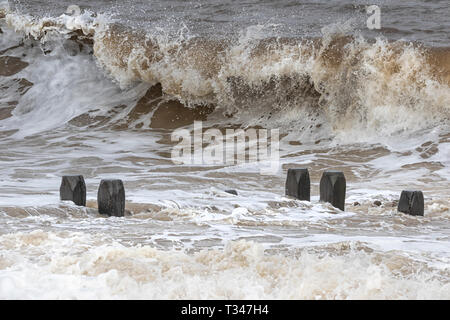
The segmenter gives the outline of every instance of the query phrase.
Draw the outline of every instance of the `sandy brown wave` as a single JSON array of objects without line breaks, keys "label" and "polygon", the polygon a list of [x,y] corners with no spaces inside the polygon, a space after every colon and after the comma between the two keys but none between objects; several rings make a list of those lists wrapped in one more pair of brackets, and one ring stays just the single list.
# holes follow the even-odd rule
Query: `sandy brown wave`
[{"label": "sandy brown wave", "polygon": [[[132,125],[137,126],[144,115],[152,115],[151,127],[171,128],[190,123],[194,120],[202,119],[214,109],[221,109],[226,115],[253,114],[253,118],[266,122],[277,116],[297,110],[306,115],[322,116],[326,118],[331,128],[336,131],[370,128],[376,131],[402,131],[404,125],[413,128],[450,120],[450,48],[430,48],[419,44],[386,41],[381,39],[369,40],[336,34],[314,39],[273,38],[261,39],[218,40],[196,37],[188,39],[172,39],[128,28],[118,24],[100,24],[92,22],[89,26],[75,27],[64,31],[65,38],[79,46],[90,46],[99,64],[123,89],[138,82],[146,82],[152,87],[131,112],[126,115]],[[35,21],[33,27],[21,26],[41,41],[60,28],[64,30],[64,20],[53,21],[48,19],[44,21]],[[6,21],[17,24],[20,19],[6,16]],[[159,91],[160,98],[152,98],[153,90]]]}]

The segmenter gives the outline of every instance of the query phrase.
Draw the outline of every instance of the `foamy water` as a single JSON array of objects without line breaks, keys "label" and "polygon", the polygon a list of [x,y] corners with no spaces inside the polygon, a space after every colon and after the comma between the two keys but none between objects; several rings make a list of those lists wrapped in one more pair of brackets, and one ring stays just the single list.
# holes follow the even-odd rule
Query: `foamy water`
[{"label": "foamy water", "polygon": [[[256,1],[245,8],[238,5],[207,3],[194,7],[182,2],[174,4],[134,2],[132,6],[104,3],[79,3],[83,10],[79,17],[62,14],[71,2],[11,2],[0,9],[0,146],[0,299],[450,299],[450,255],[450,54],[445,0],[419,5],[413,1],[404,5],[401,15],[393,2],[383,14],[384,28],[379,32],[364,30],[364,4],[349,6],[339,1],[289,7],[280,2],[279,9]],[[193,129],[193,120],[203,120],[203,128],[259,127],[280,130],[280,171],[273,175],[260,175],[262,164],[246,163],[232,166],[176,164],[171,161],[171,133],[177,128]],[[100,216],[96,208],[97,189],[101,179],[120,178],[125,184],[127,216],[121,218]],[[345,213],[319,200],[319,183],[322,172],[328,169],[343,170],[348,181]],[[308,167],[312,181],[311,203],[284,197],[287,168]],[[83,174],[87,185],[87,209],[58,199],[62,174]],[[414,217],[397,212],[397,200],[403,189],[422,189],[425,199],[425,217]],[[417,9],[426,17],[413,27],[418,31],[409,33],[408,19]],[[235,188],[237,196],[224,192]]]}]

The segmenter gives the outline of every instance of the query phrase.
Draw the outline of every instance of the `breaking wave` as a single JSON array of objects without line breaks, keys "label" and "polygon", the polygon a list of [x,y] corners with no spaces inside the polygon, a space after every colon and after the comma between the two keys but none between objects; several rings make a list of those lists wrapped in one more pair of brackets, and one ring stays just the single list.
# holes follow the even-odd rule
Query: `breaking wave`
[{"label": "breaking wave", "polygon": [[[5,8],[0,10],[0,16],[8,26],[32,41],[39,41],[45,55],[55,49],[55,41],[63,46],[65,55],[93,55],[100,73],[104,73],[124,90],[134,90],[127,101],[117,101],[116,107],[122,105],[127,107],[114,117],[126,122],[126,126],[139,128],[147,126],[167,128],[206,118],[212,111],[224,115],[223,119],[245,125],[280,126],[301,131],[306,128],[321,127],[334,136],[344,133],[352,141],[382,134],[386,136],[449,124],[450,115],[450,48],[426,47],[417,43],[393,42],[381,38],[372,40],[356,35],[350,35],[341,28],[324,27],[322,39],[264,38],[264,26],[256,26],[243,31],[238,40],[210,39],[180,35],[169,35],[159,32],[152,33],[135,30],[114,22],[107,17],[86,11],[77,16],[63,15],[56,18],[38,18],[9,11]],[[84,109],[72,112],[61,121],[68,121],[89,111]],[[162,119],[147,120],[158,108]],[[189,120],[173,124],[173,117]],[[19,107],[12,115],[21,115]],[[66,74],[68,78],[77,74]],[[77,79],[67,82],[73,84]]]}]

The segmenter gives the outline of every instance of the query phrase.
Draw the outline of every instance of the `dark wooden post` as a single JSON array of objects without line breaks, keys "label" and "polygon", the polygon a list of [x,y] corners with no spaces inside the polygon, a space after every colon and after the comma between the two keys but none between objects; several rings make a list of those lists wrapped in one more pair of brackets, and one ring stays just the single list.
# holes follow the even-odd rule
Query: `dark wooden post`
[{"label": "dark wooden post", "polygon": [[308,169],[301,168],[299,169],[288,169],[286,181],[285,186],[285,194],[300,200],[310,201],[310,179]]},{"label": "dark wooden post", "polygon": [[76,205],[81,206],[86,206],[86,187],[84,179],[82,175],[74,175],[70,176],[63,176],[60,187],[60,200],[69,200],[73,201]]},{"label": "dark wooden post", "polygon": [[331,203],[334,207],[338,208],[343,211],[345,207],[346,181],[345,177],[343,172],[331,170],[323,173],[320,183],[320,201],[325,202]]},{"label": "dark wooden post", "polygon": [[98,209],[100,214],[106,214],[110,216],[116,216],[120,217],[124,216],[125,208],[125,193],[124,186],[122,180],[101,180],[99,188],[97,197],[98,203]]},{"label": "dark wooden post", "polygon": [[422,191],[402,191],[398,205],[398,211],[411,215],[420,216],[424,216],[424,199]]}]

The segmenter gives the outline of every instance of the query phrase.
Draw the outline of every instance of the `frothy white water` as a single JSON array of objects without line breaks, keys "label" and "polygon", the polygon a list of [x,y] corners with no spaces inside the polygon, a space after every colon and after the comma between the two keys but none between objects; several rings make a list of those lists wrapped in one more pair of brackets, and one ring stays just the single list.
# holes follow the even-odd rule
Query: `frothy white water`
[{"label": "frothy white water", "polygon": [[387,253],[353,250],[359,244],[345,243],[335,245],[335,252],[330,254],[300,251],[296,257],[287,257],[280,254],[267,254],[261,245],[244,241],[230,242],[221,250],[204,250],[191,254],[174,251],[163,251],[147,246],[128,247],[102,237],[70,232],[49,233],[37,230],[30,233],[19,233],[1,236],[0,285],[0,297],[4,299],[124,299],[450,299],[450,293],[447,269],[444,277],[434,270],[413,262],[399,252]]},{"label": "frothy white water", "polygon": [[[13,108],[12,115],[0,121],[2,152],[0,159],[0,299],[159,299],[163,298],[276,299],[449,299],[449,188],[450,146],[448,124],[449,91],[446,83],[435,78],[422,49],[403,44],[355,39],[341,46],[335,34],[326,34],[320,45],[304,41],[286,42],[264,38],[264,26],[248,28],[234,44],[187,38],[135,33],[86,13],[80,17],[34,18],[5,10],[8,26],[1,25],[0,51],[29,64],[11,76],[0,77],[1,111]],[[170,129],[150,129],[155,109],[138,101],[144,96],[154,97],[146,91],[155,83],[161,83],[164,102],[175,97],[189,105],[201,101],[214,103],[216,109],[204,126],[258,125],[281,128],[280,154],[283,171],[275,176],[259,176],[259,167],[253,163],[230,166],[177,166],[170,160]],[[123,178],[131,216],[105,219],[95,209],[98,184],[102,178]],[[346,213],[318,201],[318,186],[321,173],[327,169],[344,170],[347,180]],[[309,167],[312,181],[312,202],[303,202],[283,197],[286,168]],[[89,209],[60,202],[58,191],[62,174],[84,174],[87,185]],[[425,217],[412,217],[396,212],[396,202],[402,189],[423,189],[425,197]],[[223,191],[232,188],[239,192],[237,197]],[[234,113],[233,118],[224,118],[223,111]]]},{"label": "frothy white water", "polygon": [[[15,137],[20,138],[60,127],[79,115],[95,110],[97,116],[106,115],[113,107],[134,105],[138,98],[144,94],[149,85],[139,85],[125,91],[121,90],[97,69],[96,63],[92,56],[86,53],[87,48],[78,48],[76,44],[65,42],[64,36],[58,33],[50,35],[51,33],[46,34],[47,40],[41,44],[31,41],[22,42],[22,37],[10,30],[5,29],[2,39],[6,39],[3,48],[19,46],[7,51],[11,55],[17,55],[25,62],[29,64],[25,69],[7,78],[2,78],[3,82],[11,81],[8,79],[21,78],[27,79],[32,85],[24,96],[14,97],[19,92],[13,88],[8,88],[10,93],[6,92],[5,101],[19,101],[13,112],[13,117],[3,120],[1,126],[2,130],[19,129]],[[33,30],[27,30],[30,35],[34,35]],[[44,55],[47,50],[51,52]]]}]

